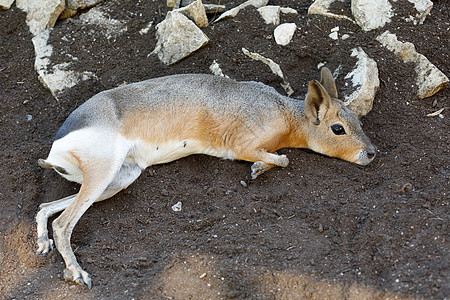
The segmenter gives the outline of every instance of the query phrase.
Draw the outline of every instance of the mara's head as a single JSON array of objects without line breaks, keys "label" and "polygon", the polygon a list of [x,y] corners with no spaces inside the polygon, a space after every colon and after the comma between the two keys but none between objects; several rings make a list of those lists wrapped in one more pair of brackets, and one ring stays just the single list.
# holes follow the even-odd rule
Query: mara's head
[{"label": "mara's head", "polygon": [[320,82],[314,81],[309,82],[308,92],[305,102],[305,113],[310,122],[307,127],[308,133],[308,148],[319,153],[338,158],[358,164],[365,165],[371,162],[374,158],[376,153],[376,149],[364,132],[361,127],[361,123],[356,114],[352,111],[344,106],[343,102],[337,99],[337,91],[334,80],[331,73],[328,68],[323,68],[321,74],[321,78]]}]

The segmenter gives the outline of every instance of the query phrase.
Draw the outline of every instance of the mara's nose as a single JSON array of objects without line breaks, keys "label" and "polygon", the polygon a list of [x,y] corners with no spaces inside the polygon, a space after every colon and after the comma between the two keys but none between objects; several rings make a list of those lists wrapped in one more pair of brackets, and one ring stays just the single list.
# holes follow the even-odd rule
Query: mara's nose
[{"label": "mara's nose", "polygon": [[374,150],[368,150],[367,152],[367,156],[369,159],[373,159],[375,157],[376,153]]}]

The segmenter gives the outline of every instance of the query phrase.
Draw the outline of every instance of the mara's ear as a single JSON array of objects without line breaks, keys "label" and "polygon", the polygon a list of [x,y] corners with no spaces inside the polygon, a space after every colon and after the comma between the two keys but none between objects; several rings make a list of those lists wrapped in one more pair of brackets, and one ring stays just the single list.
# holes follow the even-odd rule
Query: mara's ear
[{"label": "mara's ear", "polygon": [[330,70],[328,68],[324,67],[323,67],[321,71],[321,77],[320,82],[321,84],[325,89],[328,93],[331,98],[337,99],[338,97],[335,81]]},{"label": "mara's ear", "polygon": [[308,88],[308,92],[306,97],[304,110],[307,117],[310,121],[319,126],[321,120],[323,120],[331,104],[331,99],[328,93],[322,85],[318,82],[314,80],[309,82]]}]

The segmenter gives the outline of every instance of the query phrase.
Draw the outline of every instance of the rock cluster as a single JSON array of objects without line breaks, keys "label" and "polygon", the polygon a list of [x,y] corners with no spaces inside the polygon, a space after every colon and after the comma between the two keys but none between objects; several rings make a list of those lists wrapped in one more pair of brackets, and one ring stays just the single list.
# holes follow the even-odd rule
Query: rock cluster
[{"label": "rock cluster", "polygon": [[[227,11],[225,5],[205,4],[200,0],[167,0],[167,4],[172,10],[168,12],[164,20],[156,24],[156,46],[149,55],[156,55],[161,62],[167,65],[172,65],[193,53],[208,43],[209,39],[201,29],[235,16],[244,8],[255,9],[267,25],[273,27],[274,46],[284,47],[304,33],[295,23],[280,24],[280,14],[298,14],[293,8],[268,5],[269,0],[248,0]],[[35,67],[43,84],[50,89],[55,98],[62,91],[75,85],[80,81],[90,79],[97,79],[94,73],[86,71],[71,71],[71,67],[77,60],[76,55],[67,53],[68,60],[62,63],[51,63],[52,46],[47,43],[53,26],[58,18],[69,18],[81,9],[91,8],[73,20],[73,24],[88,25],[95,27],[107,39],[113,39],[127,31],[127,22],[113,19],[99,7],[94,7],[102,0],[16,0],[16,5],[27,13],[27,23],[32,34],[36,55]],[[308,14],[317,14],[336,19],[336,26],[327,35],[336,42],[349,38],[351,33],[340,34],[339,22],[351,22],[360,26],[363,32],[379,30],[391,22],[396,15],[396,9],[407,1],[410,3],[411,10],[407,16],[401,16],[404,22],[411,22],[418,26],[424,22],[434,4],[429,0],[373,1],[365,0],[316,0],[308,9]],[[417,92],[417,97],[421,99],[432,95],[448,84],[448,78],[423,55],[416,52],[413,44],[399,41],[395,33],[386,31],[375,38],[385,50],[393,53],[406,63],[414,63]],[[366,115],[372,108],[372,103],[379,85],[377,64],[374,59],[369,57],[361,47],[357,47],[347,54],[356,57],[357,62],[352,71],[344,75],[347,80],[351,81],[351,92],[343,96],[345,104],[361,116]],[[242,48],[243,53],[249,57],[265,64],[278,76],[283,80],[282,85],[288,95],[292,94],[293,90],[278,64],[271,59]],[[331,10],[334,1],[338,1],[348,6],[351,16],[342,15]],[[221,76],[225,76],[215,60],[210,67],[212,73]],[[9,9],[14,0],[0,0],[0,8]],[[138,32],[142,35],[147,34],[154,24],[148,21],[147,25]],[[95,29],[92,35],[99,34]]]},{"label": "rock cluster", "polygon": [[[416,65],[415,70],[416,74],[417,98],[422,99],[431,96],[448,84],[449,79],[423,55],[417,53],[413,44],[408,42],[403,43],[398,41],[395,33],[385,32],[376,38],[384,47],[398,56],[406,63],[412,62]],[[351,0],[351,9],[354,20],[348,17],[330,12],[330,8],[333,2],[339,0],[317,0],[309,7],[308,14],[319,14],[341,20],[347,20],[357,24],[365,31],[369,31],[383,27],[390,22],[395,13],[396,7],[403,4],[399,1],[391,2],[387,0],[372,1],[370,0]],[[428,0],[406,0],[414,5],[415,11],[411,11],[408,17],[404,17],[404,22],[412,22],[416,25],[422,24],[433,7],[432,1]],[[362,109],[358,114],[365,114],[367,109]],[[330,37],[336,39],[337,37],[330,34]],[[374,74],[367,77],[374,78]],[[360,65],[354,72],[359,68],[363,68]],[[367,101],[363,101],[360,103],[367,103]],[[371,68],[375,70],[376,66]]]}]

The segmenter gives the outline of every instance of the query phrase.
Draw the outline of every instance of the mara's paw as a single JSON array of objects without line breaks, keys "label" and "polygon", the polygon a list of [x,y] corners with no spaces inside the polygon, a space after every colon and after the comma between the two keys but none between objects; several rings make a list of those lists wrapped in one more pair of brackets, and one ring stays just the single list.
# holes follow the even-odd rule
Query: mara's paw
[{"label": "mara's paw", "polygon": [[49,237],[39,237],[37,241],[38,248],[39,249],[35,252],[40,255],[44,255],[48,253],[53,249],[54,245],[53,240],[48,238]]},{"label": "mara's paw", "polygon": [[83,270],[78,266],[73,265],[69,265],[64,271],[64,279],[69,282],[86,287],[90,290],[92,286],[91,279],[88,273]]},{"label": "mara's paw", "polygon": [[252,179],[256,179],[257,177],[265,172],[271,168],[271,166],[270,166],[265,163],[261,161],[258,161],[254,163],[253,164],[251,167],[251,171],[252,171],[251,175]]}]

